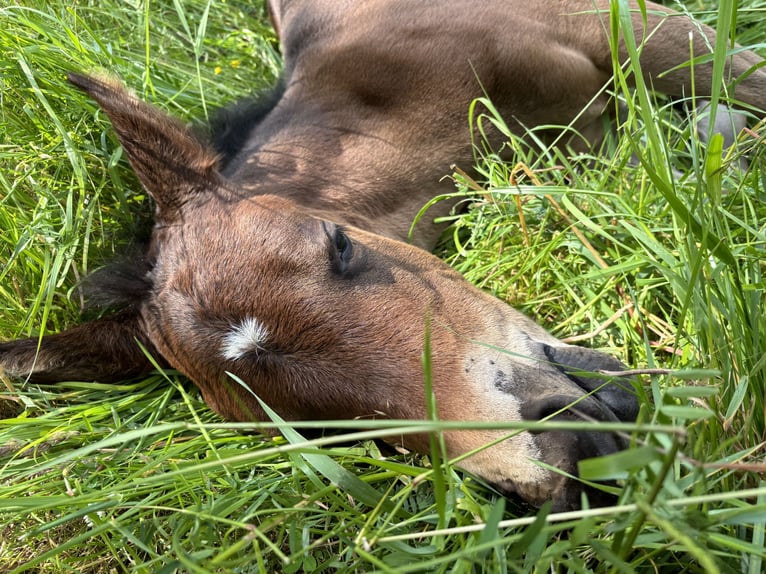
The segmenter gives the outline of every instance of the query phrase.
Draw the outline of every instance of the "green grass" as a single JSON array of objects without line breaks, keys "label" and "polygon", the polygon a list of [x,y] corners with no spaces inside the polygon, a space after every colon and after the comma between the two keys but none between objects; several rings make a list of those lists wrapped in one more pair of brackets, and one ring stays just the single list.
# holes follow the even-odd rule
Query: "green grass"
[{"label": "green grass", "polygon": [[[584,475],[618,477],[624,485],[619,506],[556,516],[505,500],[438,457],[391,456],[351,423],[342,435],[305,442],[302,428],[283,428],[283,438],[265,439],[250,426],[225,423],[208,410],[195,388],[173,373],[123,385],[61,383],[47,388],[15,383],[2,391],[0,431],[0,572],[313,572],[317,571],[476,572],[600,572],[763,571],[766,512],[763,442],[766,438],[766,317],[763,312],[766,178],[761,140],[744,136],[742,145],[752,161],[746,173],[713,170],[720,156],[701,147],[687,121],[663,100],[639,93],[621,93],[629,114],[607,152],[577,159],[509,136],[514,162],[501,162],[496,149],[479,154],[480,185],[456,173],[456,195],[466,203],[439,252],[468,278],[535,317],[560,337],[575,337],[622,358],[627,364],[669,369],[675,376],[648,376],[632,451],[581,468]],[[80,320],[80,278],[121,249],[150,208],[97,107],[65,82],[65,71],[104,69],[119,76],[144,98],[187,120],[203,119],[210,109],[273,82],[280,64],[263,9],[248,2],[181,0],[172,3],[25,1],[0,11],[0,339],[57,331]],[[762,1],[739,2],[738,41],[754,44],[763,40]],[[637,168],[628,162],[634,149],[646,162]],[[473,120],[503,125],[502,119],[486,114]],[[715,23],[715,12],[699,16]]]}]

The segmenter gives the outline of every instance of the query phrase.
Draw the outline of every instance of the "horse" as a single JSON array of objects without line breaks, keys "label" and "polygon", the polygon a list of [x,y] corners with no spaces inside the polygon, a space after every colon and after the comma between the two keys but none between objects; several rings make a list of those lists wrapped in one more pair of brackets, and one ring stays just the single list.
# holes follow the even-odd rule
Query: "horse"
[{"label": "horse", "polygon": [[[528,127],[570,124],[593,144],[599,142],[613,68],[607,0],[433,0],[414,3],[403,0],[269,0],[269,11],[285,60],[280,83],[260,101],[244,100],[220,113],[207,138],[132,94],[115,79],[71,73],[68,80],[94,98],[109,118],[132,168],[156,206],[150,244],[118,278],[122,308],[57,334],[0,343],[0,365],[7,375],[40,383],[72,380],[118,381],[148,373],[158,364],[176,369],[194,382],[213,411],[233,421],[268,421],[260,399],[287,421],[364,418],[425,419],[430,415],[423,356],[430,355],[429,375],[437,416],[443,421],[634,421],[638,411],[635,380],[606,374],[625,369],[619,359],[592,349],[565,344],[529,318],[476,288],[431,253],[441,229],[421,219],[409,238],[412,221],[426,202],[447,189],[443,177],[454,163],[471,163],[472,147],[466,112],[477,97],[488,97],[518,134]],[[550,500],[553,510],[574,509],[586,494],[591,504],[606,504],[613,498],[576,478],[579,460],[616,453],[627,446],[625,438],[612,432],[552,430],[534,433],[482,428],[443,431],[447,456],[461,458],[460,467],[500,489],[538,506]],[[716,32],[666,8],[647,2],[645,14],[630,2],[634,35],[644,38],[641,55],[642,72],[654,88],[671,96],[710,93],[713,67],[704,61],[685,68],[691,38],[696,58],[708,54]],[[740,78],[733,95],[737,101],[766,110],[766,76],[755,53],[738,51],[729,58],[729,74]],[[404,436],[396,443],[418,452],[430,452],[429,434]],[[453,206],[441,201],[428,213],[435,218],[446,215]],[[500,133],[487,134],[494,145],[502,142]]]}]

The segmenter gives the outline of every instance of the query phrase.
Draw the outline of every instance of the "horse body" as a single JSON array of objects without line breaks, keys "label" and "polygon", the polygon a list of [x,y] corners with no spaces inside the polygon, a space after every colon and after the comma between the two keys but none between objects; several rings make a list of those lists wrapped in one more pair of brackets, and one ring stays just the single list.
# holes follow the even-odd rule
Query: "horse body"
[{"label": "horse body", "polygon": [[[609,79],[612,67],[606,16],[592,7],[608,8],[608,2],[479,2],[464,0],[413,3],[390,0],[363,2],[273,1],[269,7],[286,58],[283,82],[270,107],[251,122],[247,105],[230,113],[215,136],[226,150],[223,158],[176,121],[107,80],[71,75],[69,79],[96,99],[110,119],[135,172],[158,206],[152,240],[135,280],[141,294],[127,310],[42,340],[31,339],[0,344],[0,364],[8,374],[44,382],[79,377],[108,381],[148,372],[152,367],[134,341],[194,381],[214,411],[232,420],[265,420],[257,395],[287,420],[379,417],[421,419],[427,416],[422,360],[426,330],[430,337],[433,387],[440,419],[499,421],[556,418],[603,421],[634,420],[638,406],[629,380],[606,380],[582,372],[621,369],[621,363],[608,355],[562,343],[526,317],[474,287],[431,254],[405,242],[414,216],[431,197],[450,188],[440,180],[453,162],[469,164],[473,156],[466,114],[472,99],[486,94],[516,128],[570,123],[597,142],[606,99],[599,91]],[[623,441],[610,433],[519,433],[508,439],[502,431],[446,432],[448,455],[459,456],[497,440],[497,444],[463,460],[461,466],[536,505],[551,499],[557,509],[577,507],[583,487],[565,475],[544,469],[535,460],[575,475],[579,459],[617,452]],[[701,54],[714,32],[650,4],[645,72],[662,90],[678,96],[691,89],[688,71],[661,73],[684,62],[689,31],[698,35]],[[736,97],[765,109],[766,74],[757,70],[737,85]],[[414,244],[431,249],[440,229],[423,222],[415,229]],[[732,74],[741,76],[758,60],[750,53],[732,58]],[[697,93],[710,92],[710,66],[694,68]],[[428,436],[403,438],[405,446],[427,452]],[[428,215],[441,216],[452,207],[444,202]],[[594,501],[604,500],[596,490],[586,489]],[[248,388],[232,382],[227,372],[235,374]],[[642,32],[644,22],[635,14],[634,27]]]},{"label": "horse body", "polygon": [[[284,94],[228,162],[223,174],[251,194],[272,193],[274,189],[303,206],[364,229],[431,249],[441,228],[424,221],[410,237],[410,225],[423,204],[440,192],[450,192],[450,182],[439,182],[455,162],[469,164],[473,155],[466,111],[476,97],[487,96],[517,134],[530,127],[571,125],[582,136],[562,140],[576,149],[590,149],[600,142],[608,98],[602,91],[612,74],[607,1],[475,2],[468,0],[411,4],[397,0],[381,0],[370,2],[272,2],[271,12],[284,49]],[[647,36],[642,61],[647,77],[658,90],[676,97],[710,93],[711,67],[695,66],[693,88],[688,69],[673,69],[682,64],[691,44],[697,57],[708,54],[715,37],[713,31],[660,6],[649,4],[646,26],[637,12],[633,16],[637,37]],[[758,71],[737,84],[735,96],[760,109],[766,104],[763,74]],[[761,59],[745,52],[732,60],[729,75],[739,78]],[[430,208],[428,220],[446,215],[452,206],[445,201]],[[557,128],[537,135],[548,142],[561,135]],[[500,147],[501,135],[489,129],[490,143]]]}]

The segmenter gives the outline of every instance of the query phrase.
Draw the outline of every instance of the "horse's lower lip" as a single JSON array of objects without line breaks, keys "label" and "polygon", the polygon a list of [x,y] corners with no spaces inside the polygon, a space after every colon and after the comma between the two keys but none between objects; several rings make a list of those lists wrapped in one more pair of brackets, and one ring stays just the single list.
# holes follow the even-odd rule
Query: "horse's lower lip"
[{"label": "horse's lower lip", "polygon": [[[545,420],[589,423],[587,429],[574,431],[556,430],[534,432],[534,440],[540,454],[540,462],[560,470],[561,474],[551,470],[547,479],[547,489],[539,491],[536,505],[551,499],[554,509],[559,511],[579,508],[581,503],[581,493],[586,492],[590,505],[599,506],[614,504],[615,496],[566,476],[578,476],[578,465],[581,460],[614,454],[627,448],[629,443],[626,437],[617,433],[598,430],[592,423],[618,422],[619,418],[612,410],[595,396],[573,396],[566,394],[558,394],[527,401],[522,405],[521,412],[525,420]],[[525,499],[534,500],[533,493],[519,492]]]},{"label": "horse's lower lip", "polygon": [[[614,494],[578,480],[578,462],[583,459],[612,454],[625,448],[622,439],[615,434],[589,431],[576,432],[564,431],[548,431],[534,435],[540,451],[540,462],[549,467],[560,470],[548,470],[544,478],[536,483],[515,483],[511,481],[502,481],[494,485],[505,495],[517,494],[526,501],[538,507],[547,502],[551,502],[551,511],[558,512],[576,510],[582,507],[582,494],[587,495],[588,505],[592,507],[608,506],[616,503],[617,498]],[[608,487],[616,487],[617,483],[604,483]]]},{"label": "horse's lower lip", "polygon": [[[586,493],[589,506],[607,506],[616,503],[616,496],[589,484],[585,484],[577,479],[579,461],[586,459],[609,455],[623,450],[628,445],[621,436],[609,432],[587,431],[547,431],[534,436],[541,453],[540,461],[546,465],[560,470],[560,472],[553,470],[549,471],[545,480],[532,492],[525,490],[525,485],[520,488],[510,484],[498,486],[519,494],[538,507],[547,501],[551,502],[553,511],[564,511],[580,509],[582,502],[582,494]],[[607,483],[603,486],[618,486],[614,483]]]}]

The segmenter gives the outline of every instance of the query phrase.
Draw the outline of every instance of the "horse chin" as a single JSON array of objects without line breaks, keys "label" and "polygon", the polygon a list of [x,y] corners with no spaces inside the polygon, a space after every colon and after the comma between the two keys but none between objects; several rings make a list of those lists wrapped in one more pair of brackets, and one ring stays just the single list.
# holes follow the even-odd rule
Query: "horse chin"
[{"label": "horse chin", "polygon": [[[532,438],[538,452],[538,457],[531,457],[527,464],[536,468],[536,480],[532,481],[518,481],[510,479],[503,479],[490,481],[505,496],[516,495],[537,508],[550,501],[552,512],[562,512],[580,509],[584,506],[593,507],[611,506],[617,502],[617,497],[614,493],[618,485],[612,481],[597,484],[585,483],[579,479],[578,465],[581,460],[612,454],[624,449],[626,445],[620,437],[611,433],[555,431],[533,434]],[[530,470],[530,477],[535,474]]]},{"label": "horse chin", "polygon": [[[551,512],[565,512],[579,510],[585,506],[584,503],[587,499],[587,507],[605,507],[615,505],[618,499],[616,495],[583,483],[574,478],[570,478],[564,475],[551,473],[550,480],[542,483],[524,483],[520,485],[509,481],[503,481],[492,484],[503,495],[510,498],[519,498],[538,509],[549,501]],[[616,483],[604,483],[604,487],[617,487]]]}]

